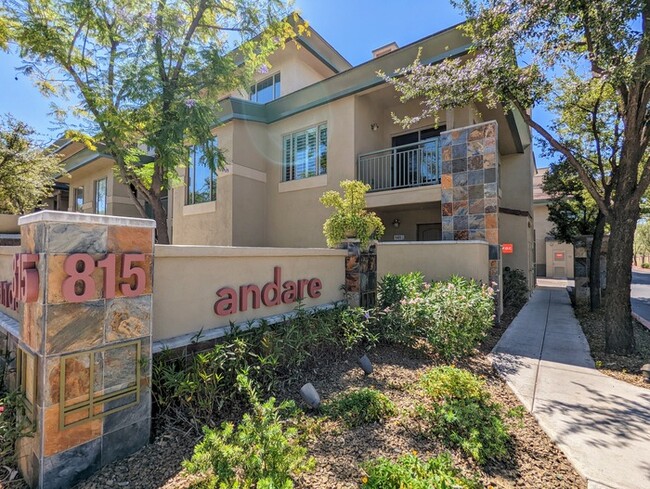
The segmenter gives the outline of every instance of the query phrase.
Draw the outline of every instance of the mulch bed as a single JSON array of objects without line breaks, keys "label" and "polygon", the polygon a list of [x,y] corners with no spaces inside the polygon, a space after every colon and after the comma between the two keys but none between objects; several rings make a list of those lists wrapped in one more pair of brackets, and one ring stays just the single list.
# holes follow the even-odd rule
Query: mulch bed
[{"label": "mulch bed", "polygon": [[[360,351],[337,356],[334,362],[325,358],[303,372],[276,395],[280,398],[292,398],[299,403],[298,389],[305,382],[312,382],[324,400],[347,390],[363,387],[378,388],[397,405],[400,414],[384,423],[349,429],[340,422],[325,419],[320,422],[309,442],[309,451],[317,460],[315,471],[301,475],[296,482],[296,489],[359,488],[363,472],[359,463],[380,456],[395,458],[403,454],[415,452],[424,459],[447,450],[451,452],[455,462],[468,475],[477,474],[486,488],[586,488],[586,483],[528,413],[510,423],[512,436],[512,457],[506,462],[493,463],[482,468],[456,450],[450,450],[438,442],[424,438],[416,420],[411,415],[420,396],[412,386],[426,369],[442,363],[423,348],[417,349],[384,345],[368,354],[374,365],[374,374],[365,377],[356,364]],[[108,466],[77,487],[81,489],[97,489],[111,487],[180,489],[189,487],[194,479],[181,471],[181,461],[191,456],[193,446],[200,439],[196,434],[172,425],[160,429],[154,442],[132,456]],[[501,324],[493,329],[474,356],[456,364],[483,377],[493,398],[504,406],[504,412],[520,405],[513,393],[494,371],[487,355],[517,312],[506,311]],[[3,487],[25,487],[14,483]]]},{"label": "mulch bed", "polygon": [[642,387],[650,389],[650,383],[644,381],[640,368],[645,364],[650,363],[650,330],[634,320],[634,331],[637,353],[628,356],[614,355],[605,353],[605,322],[602,312],[592,312],[586,308],[577,308],[575,311],[590,346],[591,353],[596,363],[596,367],[603,373],[623,381]]}]

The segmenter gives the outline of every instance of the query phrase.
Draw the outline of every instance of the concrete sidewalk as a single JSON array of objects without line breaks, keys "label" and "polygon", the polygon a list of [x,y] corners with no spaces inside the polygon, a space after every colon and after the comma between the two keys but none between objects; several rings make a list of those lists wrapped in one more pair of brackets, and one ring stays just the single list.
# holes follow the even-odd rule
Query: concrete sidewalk
[{"label": "concrete sidewalk", "polygon": [[589,488],[650,489],[650,390],[637,387],[601,374],[595,368],[587,342],[575,317],[566,290],[561,288],[537,287],[529,302],[511,324],[491,354],[494,365],[527,409],[531,411],[547,434],[555,441],[579,472],[588,480]]}]

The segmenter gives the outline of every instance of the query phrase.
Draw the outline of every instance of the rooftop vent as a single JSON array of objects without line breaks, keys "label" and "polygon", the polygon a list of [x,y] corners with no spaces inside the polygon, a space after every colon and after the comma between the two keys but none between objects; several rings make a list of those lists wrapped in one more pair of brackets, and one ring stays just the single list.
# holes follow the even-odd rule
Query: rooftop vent
[{"label": "rooftop vent", "polygon": [[372,51],[373,57],[375,59],[398,49],[399,47],[396,42],[391,42],[391,43],[375,49]]}]

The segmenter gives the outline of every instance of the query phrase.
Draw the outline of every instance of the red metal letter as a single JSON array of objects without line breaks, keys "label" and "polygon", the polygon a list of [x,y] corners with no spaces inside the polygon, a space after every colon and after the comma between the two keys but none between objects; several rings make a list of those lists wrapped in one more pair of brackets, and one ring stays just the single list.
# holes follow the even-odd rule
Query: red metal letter
[{"label": "red metal letter", "polygon": [[[75,303],[87,301],[95,297],[96,291],[95,283],[91,275],[95,268],[95,263],[93,259],[90,255],[83,253],[77,253],[68,256],[65,260],[63,266],[64,272],[69,276],[62,282],[62,292],[63,296],[66,301]],[[77,294],[76,286],[79,281],[83,284],[83,291],[79,294]],[[83,270],[78,272],[77,268],[80,263],[83,264]]]},{"label": "red metal letter", "polygon": [[115,297],[116,287],[116,254],[108,254],[105,258],[97,263],[97,266],[104,269],[104,297],[107,299],[112,299]]},{"label": "red metal letter", "polygon": [[144,262],[145,258],[144,253],[135,253],[131,254],[126,254],[122,256],[122,279],[129,280],[133,276],[136,278],[133,287],[127,283],[120,284],[120,289],[124,296],[128,297],[132,297],[140,295],[144,292],[146,285],[146,274],[144,268],[137,266],[133,266],[133,262]]},{"label": "red metal letter", "polygon": [[321,296],[322,282],[317,278],[312,278],[309,282],[307,288],[308,293],[309,297],[313,298],[317,298]]}]

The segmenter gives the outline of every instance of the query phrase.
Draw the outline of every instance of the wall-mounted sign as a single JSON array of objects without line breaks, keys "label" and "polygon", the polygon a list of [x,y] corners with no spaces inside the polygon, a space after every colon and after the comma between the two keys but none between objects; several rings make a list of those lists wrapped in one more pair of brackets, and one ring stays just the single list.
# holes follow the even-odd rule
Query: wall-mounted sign
[{"label": "wall-mounted sign", "polygon": [[512,243],[504,243],[501,245],[502,253],[505,254],[512,254],[514,251],[514,247]]},{"label": "wall-mounted sign", "polygon": [[20,302],[27,303],[36,301],[38,297],[39,283],[39,276],[36,267],[40,258],[38,254],[24,254],[15,254],[12,264],[13,276],[13,281],[4,281],[0,282],[0,305],[16,311]]},{"label": "wall-mounted sign", "polygon": [[397,234],[393,236],[393,239],[396,241],[403,241],[405,239],[405,235],[401,234]]},{"label": "wall-mounted sign", "polygon": [[231,287],[222,287],[217,292],[218,299],[214,305],[214,313],[220,316],[224,316],[247,311],[250,302],[252,309],[258,309],[263,305],[267,307],[293,303],[306,297],[315,298],[321,297],[322,281],[317,278],[282,281],[281,276],[281,267],[277,266],[274,269],[274,277],[272,282],[268,282],[260,288],[259,286],[252,284],[239,286],[239,291]]},{"label": "wall-mounted sign", "polygon": [[[106,255],[103,259],[96,261],[91,255],[84,253],[77,253],[67,256],[62,267],[67,276],[62,283],[62,295],[66,301],[75,303],[84,302],[96,298],[96,286],[92,274],[97,269],[103,269],[104,285],[102,298],[111,299],[115,298],[116,290],[119,283],[119,289],[125,297],[133,297],[142,295],[146,287],[146,274],[145,269],[135,264],[145,262],[145,255],[141,253],[132,253],[119,255],[111,253]],[[121,264],[119,278],[116,272],[118,257]]]}]

